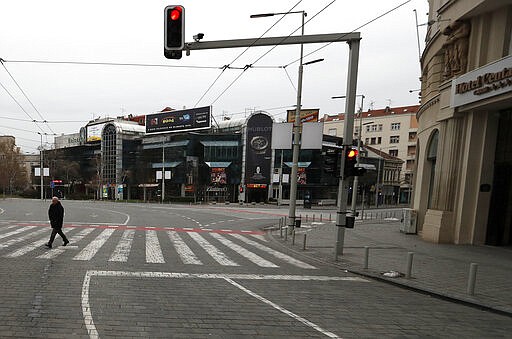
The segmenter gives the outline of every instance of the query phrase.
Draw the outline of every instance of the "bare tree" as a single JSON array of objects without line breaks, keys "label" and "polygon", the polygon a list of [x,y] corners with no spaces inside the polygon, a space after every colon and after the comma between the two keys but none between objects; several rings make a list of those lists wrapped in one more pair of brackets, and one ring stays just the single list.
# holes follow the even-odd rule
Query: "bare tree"
[{"label": "bare tree", "polygon": [[0,186],[5,196],[5,193],[13,194],[14,192],[25,189],[27,187],[28,183],[25,167],[23,165],[23,160],[19,148],[15,146],[14,138],[2,138],[0,141]]}]

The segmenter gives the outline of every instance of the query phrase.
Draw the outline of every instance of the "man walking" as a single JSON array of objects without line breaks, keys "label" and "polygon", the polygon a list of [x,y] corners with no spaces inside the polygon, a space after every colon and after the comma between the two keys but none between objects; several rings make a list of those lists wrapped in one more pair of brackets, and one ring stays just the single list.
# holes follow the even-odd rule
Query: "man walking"
[{"label": "man walking", "polygon": [[58,234],[62,237],[63,241],[63,246],[66,246],[69,242],[62,230],[63,225],[64,209],[58,198],[54,196],[52,199],[52,202],[49,208],[48,213],[49,218],[52,229],[52,231],[49,242],[45,246],[52,249],[52,244],[55,238],[56,234]]}]

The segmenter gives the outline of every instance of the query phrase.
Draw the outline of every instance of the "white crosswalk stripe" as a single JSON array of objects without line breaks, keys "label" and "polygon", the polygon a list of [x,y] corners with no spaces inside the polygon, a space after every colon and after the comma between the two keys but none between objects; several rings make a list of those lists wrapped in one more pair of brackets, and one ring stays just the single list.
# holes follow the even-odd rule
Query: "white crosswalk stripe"
[{"label": "white crosswalk stripe", "polygon": [[146,231],[146,263],[165,263],[162,251],[159,243],[156,231],[152,230],[148,230],[150,231]]},{"label": "white crosswalk stripe", "polygon": [[11,239],[8,241],[1,243],[0,244],[0,249],[6,248],[12,245],[17,244],[30,238],[33,237],[37,236],[43,233],[48,233],[48,240],[51,232],[47,229],[49,228],[37,228],[33,227],[33,230],[29,233],[24,235],[17,238]]},{"label": "white crosswalk stripe", "polygon": [[173,231],[167,231],[168,235],[172,242],[174,247],[178,254],[180,258],[184,264],[203,265],[203,264],[197,257],[186,243],[182,239],[177,232]]},{"label": "white crosswalk stripe", "polygon": [[[250,263],[265,268],[278,268],[285,264],[305,269],[316,269],[316,267],[273,249],[269,247],[264,237],[258,234],[211,230],[198,232],[194,231],[164,230],[160,229],[147,229],[142,230],[110,227],[103,229],[96,227],[65,227],[65,233],[70,235],[71,247],[63,247],[59,246],[34,255],[37,259],[52,259],[61,256],[70,257],[62,255],[67,251],[81,249],[71,260],[89,261],[93,259],[102,248],[102,253],[111,252],[108,262],[126,263],[131,261],[133,257],[145,255],[145,262],[149,264],[166,264],[166,255],[176,254],[184,265],[206,265],[204,259],[208,256],[221,266],[240,266],[236,259],[238,255],[245,259],[244,263]],[[51,231],[50,227],[20,226],[15,226],[19,228],[10,227],[0,228],[0,235],[0,250],[12,246],[18,248],[9,253],[1,256],[9,258],[15,258],[27,255],[38,248],[44,249],[43,245],[48,241]],[[145,235],[144,251],[134,252],[134,242],[139,231]],[[171,247],[170,253],[165,255],[163,249],[169,251]],[[109,239],[116,239],[117,243]],[[193,243],[194,247],[186,243]],[[93,234],[93,237],[86,237]]]},{"label": "white crosswalk stripe", "polygon": [[253,246],[274,256],[290,264],[301,268],[310,269],[317,269],[313,266],[292,257],[280,252],[258,243],[238,234],[230,234],[234,237],[248,244]]},{"label": "white crosswalk stripe", "polygon": [[228,239],[219,234],[213,233],[210,235],[226,246],[232,249],[238,253],[251,261],[257,265],[263,267],[279,267],[273,263],[242,247],[234,243]]},{"label": "white crosswalk stripe", "polygon": [[212,258],[220,264],[224,266],[239,266],[237,263],[231,260],[222,252],[203,238],[200,234],[196,233],[188,232],[189,236],[197,242]]},{"label": "white crosswalk stripe", "polygon": [[[8,237],[12,235],[15,235],[25,231],[27,231],[27,227],[19,227],[19,228],[13,231],[3,234],[0,235],[0,239],[2,239]],[[16,225],[11,226],[4,229],[10,229],[14,227],[16,227]]]},{"label": "white crosswalk stripe", "polygon": [[126,262],[130,253],[132,245],[135,232],[134,230],[124,230],[122,237],[119,242],[114,251],[114,252],[108,261],[119,262]]},{"label": "white crosswalk stripe", "polygon": [[103,246],[110,236],[114,233],[115,229],[107,228],[96,238],[86,247],[78,254],[72,260],[88,260],[92,259],[99,249]]},{"label": "white crosswalk stripe", "polygon": [[[66,249],[61,247],[62,248],[57,248],[50,250],[43,254],[37,257],[38,258],[47,259],[51,259],[55,258],[66,251]],[[91,233],[94,229],[90,228],[86,228],[86,229],[81,230],[78,234],[68,238],[71,244],[74,244],[81,240],[87,235]]]},{"label": "white crosswalk stripe", "polygon": [[[6,255],[5,256],[5,257],[12,258],[21,256],[26,254],[38,248],[41,248],[44,244],[48,242],[49,238],[48,237],[44,237],[40,239],[35,241],[30,244],[26,245],[21,248],[10,253]],[[73,230],[66,230],[66,233],[75,231]]]}]

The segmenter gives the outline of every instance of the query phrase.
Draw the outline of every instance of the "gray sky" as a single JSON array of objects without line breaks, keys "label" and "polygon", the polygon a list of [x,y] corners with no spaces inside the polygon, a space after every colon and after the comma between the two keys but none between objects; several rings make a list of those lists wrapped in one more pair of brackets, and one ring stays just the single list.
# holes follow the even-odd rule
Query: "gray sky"
[{"label": "gray sky", "polygon": [[[288,11],[298,3],[294,10],[304,10],[308,13],[305,34],[341,33],[356,30],[362,35],[357,93],[365,95],[364,109],[391,106],[418,104],[418,95],[408,91],[419,88],[420,71],[414,8],[420,24],[427,22],[428,4],[426,0],[413,0],[389,14],[359,29],[363,25],[406,1],[402,0],[334,0],[314,0],[246,1],[224,0],[211,1],[107,0],[72,1],[68,0],[3,0],[0,15],[0,58],[7,61],[4,65],[24,91],[37,110],[25,98],[4,68],[0,66],[0,82],[27,112],[26,114],[0,85],[0,135],[13,135],[24,153],[34,153],[42,140],[36,132],[74,134],[90,120],[97,117],[153,113],[167,106],[178,109],[212,105],[215,116],[243,117],[250,109],[266,110],[279,121],[296,102],[297,75],[299,46],[279,46],[260,59],[271,47],[251,48],[232,63],[245,49],[230,49],[195,51],[179,60],[168,60],[163,55],[163,10],[165,6],[179,4],[185,6],[186,22],[186,41],[191,41],[194,34],[205,33],[204,41],[259,37],[281,17],[250,19],[251,14]],[[320,108],[320,115],[344,112],[344,100],[332,100],[331,96],[345,94],[348,59],[348,45],[342,42],[330,45],[308,56],[323,44],[304,45],[305,61],[322,58],[326,61],[304,67],[302,102],[303,108]],[[24,63],[8,62],[30,60],[153,64],[183,66],[208,66],[212,69],[185,67],[178,68]],[[286,36],[300,27],[301,14],[288,14],[264,36]],[[253,66],[276,66],[271,68],[251,68],[227,89],[242,71],[230,68],[222,73],[220,68],[228,64],[235,67]],[[419,26],[421,49],[427,26]],[[42,120],[41,116],[50,123],[37,125],[30,120]],[[43,142],[53,142],[53,136],[45,136]],[[278,66],[289,65],[285,71]],[[206,92],[218,76],[214,86]]]}]

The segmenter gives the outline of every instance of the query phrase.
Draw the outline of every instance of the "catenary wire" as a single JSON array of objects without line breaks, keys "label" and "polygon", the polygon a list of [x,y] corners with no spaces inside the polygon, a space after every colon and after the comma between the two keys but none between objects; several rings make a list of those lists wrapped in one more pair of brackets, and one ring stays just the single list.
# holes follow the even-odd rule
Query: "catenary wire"
[{"label": "catenary wire", "polygon": [[[224,71],[228,68],[230,68],[230,65],[234,63],[237,60],[251,48],[259,40],[284,18],[284,14],[272,25],[258,38],[249,46],[236,57],[229,64],[225,65],[220,73],[217,77],[210,85],[207,89],[195,104],[194,107],[198,107],[197,106],[201,100],[205,97],[217,82],[224,73]],[[302,2],[302,0],[299,0],[288,12],[292,11],[294,8]],[[247,69],[243,67],[243,71],[242,73]],[[212,103],[213,106],[213,104],[217,99]],[[227,89],[222,93],[223,94]],[[237,79],[239,78],[238,76]],[[230,87],[229,85],[228,88]]]},{"label": "catenary wire", "polygon": [[[2,59],[0,57],[0,63],[3,67],[12,80],[30,104],[34,110],[38,113],[39,117],[45,122],[46,120],[42,115],[39,110],[38,110],[22,88],[18,82],[7,68],[4,63]],[[47,126],[51,133],[55,134],[55,133],[49,125],[47,125]]]}]

